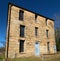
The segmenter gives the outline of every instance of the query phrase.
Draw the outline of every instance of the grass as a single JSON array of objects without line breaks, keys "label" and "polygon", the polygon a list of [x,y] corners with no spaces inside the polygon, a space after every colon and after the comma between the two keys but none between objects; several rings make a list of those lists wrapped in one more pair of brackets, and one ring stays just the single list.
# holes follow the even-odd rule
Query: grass
[{"label": "grass", "polygon": [[20,58],[10,59],[12,61],[41,61],[41,58],[37,57],[22,57],[24,58]]},{"label": "grass", "polygon": [[5,59],[5,54],[3,53],[1,53],[0,56],[0,61],[3,61],[4,57]]},{"label": "grass", "polygon": [[[8,61],[60,61],[60,52],[59,54],[51,55],[45,55],[42,57],[43,56],[39,57],[24,57],[11,59],[8,59]],[[0,61],[2,61],[3,57],[4,59],[4,54],[3,54],[1,55],[0,56]]]}]

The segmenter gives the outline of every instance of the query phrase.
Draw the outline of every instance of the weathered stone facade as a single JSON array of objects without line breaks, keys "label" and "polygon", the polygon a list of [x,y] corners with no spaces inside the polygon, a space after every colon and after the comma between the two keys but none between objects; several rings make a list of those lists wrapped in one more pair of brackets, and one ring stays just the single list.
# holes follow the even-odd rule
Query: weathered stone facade
[{"label": "weathered stone facade", "polygon": [[[21,57],[26,56],[24,57],[31,56],[35,55],[35,43],[38,42],[39,42],[40,54],[47,54],[56,53],[53,51],[55,51],[53,47],[55,46],[55,41],[54,26],[54,21],[53,20],[46,17],[40,15],[33,12],[31,12],[20,7],[14,6],[16,5],[9,4],[8,17],[7,33],[6,50],[6,57],[8,55],[9,58],[14,58],[16,56],[17,57]],[[24,52],[20,53],[19,50],[19,44],[20,40],[25,40],[24,43]],[[25,27],[25,37],[20,37],[20,25],[24,25]],[[22,21],[19,20],[19,10],[23,10],[24,12],[24,20]],[[35,27],[38,27],[38,33],[37,38],[35,35]],[[48,52],[47,46],[47,42],[49,42],[49,50]],[[46,35],[46,30],[48,30],[48,38]],[[35,19],[35,13],[37,15],[37,19]]]}]

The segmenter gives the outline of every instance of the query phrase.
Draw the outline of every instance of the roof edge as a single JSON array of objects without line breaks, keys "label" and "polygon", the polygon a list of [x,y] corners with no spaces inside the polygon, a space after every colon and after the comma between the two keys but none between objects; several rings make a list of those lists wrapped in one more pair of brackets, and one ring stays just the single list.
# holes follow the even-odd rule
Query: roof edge
[{"label": "roof edge", "polygon": [[43,17],[47,19],[51,19],[50,20],[54,21],[54,19],[49,18],[45,16],[32,11],[22,7],[17,5],[13,3],[10,3],[9,1],[8,5],[17,6],[15,7],[21,8],[28,11],[38,15]]}]

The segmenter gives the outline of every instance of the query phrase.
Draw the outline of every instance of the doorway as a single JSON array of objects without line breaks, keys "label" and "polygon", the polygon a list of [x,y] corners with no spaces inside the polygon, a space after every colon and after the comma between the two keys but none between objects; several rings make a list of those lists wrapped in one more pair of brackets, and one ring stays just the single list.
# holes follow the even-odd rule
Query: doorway
[{"label": "doorway", "polygon": [[39,56],[40,54],[40,47],[39,42],[35,42],[35,56]]}]

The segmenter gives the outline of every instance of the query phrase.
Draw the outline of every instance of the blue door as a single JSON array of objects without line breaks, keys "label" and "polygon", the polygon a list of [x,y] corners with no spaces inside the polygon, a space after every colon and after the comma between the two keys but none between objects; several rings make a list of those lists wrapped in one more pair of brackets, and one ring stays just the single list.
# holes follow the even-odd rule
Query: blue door
[{"label": "blue door", "polygon": [[40,49],[39,42],[36,42],[35,45],[35,56],[39,56],[40,54]]}]

